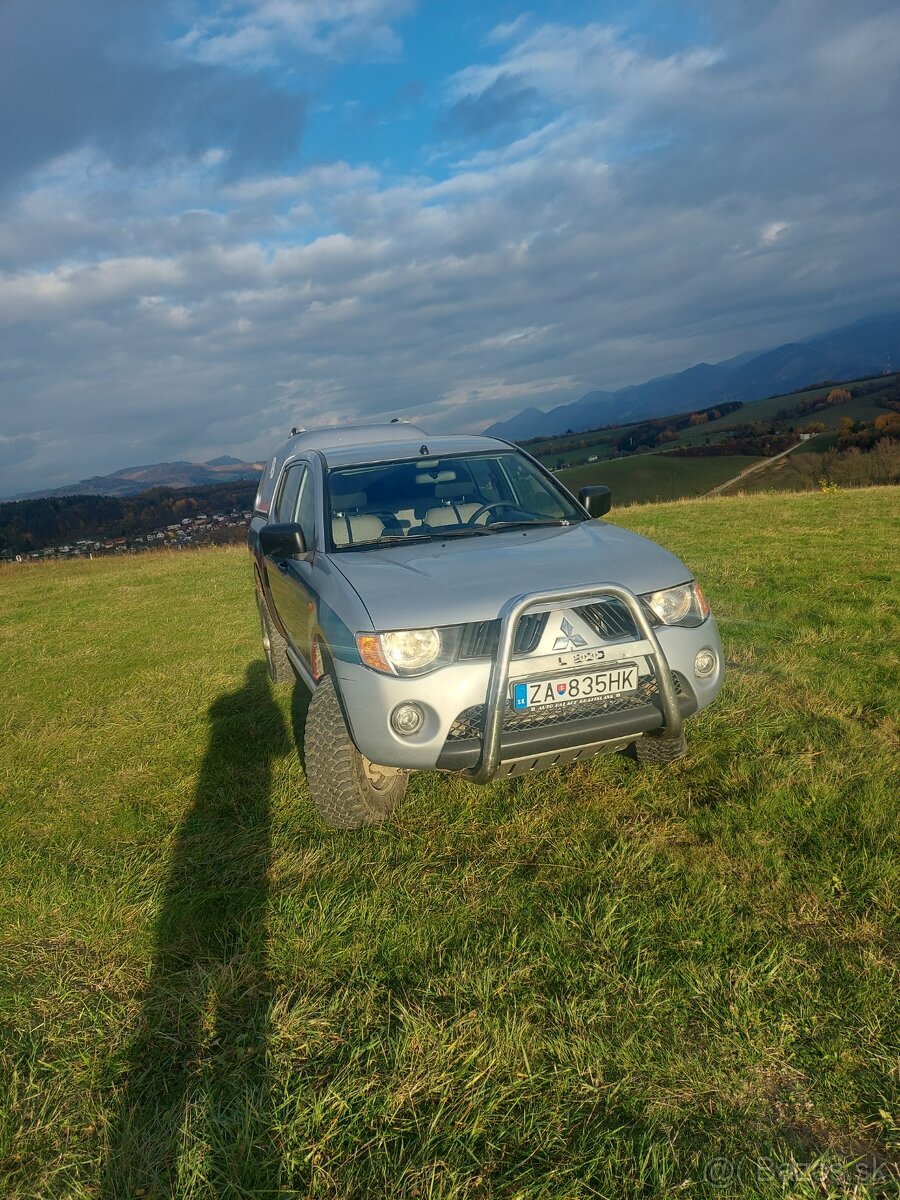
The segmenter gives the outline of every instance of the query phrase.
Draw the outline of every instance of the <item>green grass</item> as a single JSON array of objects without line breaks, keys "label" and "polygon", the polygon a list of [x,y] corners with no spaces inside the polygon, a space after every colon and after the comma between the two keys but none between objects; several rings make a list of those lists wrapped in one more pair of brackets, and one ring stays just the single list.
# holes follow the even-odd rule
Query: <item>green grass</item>
[{"label": "green grass", "polygon": [[886,1197],[900,1153],[898,1066],[897,641],[896,491],[880,490],[668,504],[619,512],[615,519],[664,542],[696,570],[718,614],[730,669],[723,697],[689,726],[690,757],[667,769],[642,770],[621,756],[481,790],[451,777],[415,776],[399,815],[384,827],[343,835],[325,830],[312,814],[294,744],[303,696],[271,691],[262,673],[247,558],[233,550],[5,568],[0,572],[3,710],[0,884],[0,1196],[14,1198],[428,1197],[581,1200],[591,1197]]},{"label": "green grass", "polygon": [[682,458],[656,454],[643,454],[559,471],[558,478],[571,490],[577,492],[580,487],[594,483],[605,483],[612,489],[614,505],[638,504],[699,496],[731,478],[759,459],[749,456],[721,456],[702,458]]}]

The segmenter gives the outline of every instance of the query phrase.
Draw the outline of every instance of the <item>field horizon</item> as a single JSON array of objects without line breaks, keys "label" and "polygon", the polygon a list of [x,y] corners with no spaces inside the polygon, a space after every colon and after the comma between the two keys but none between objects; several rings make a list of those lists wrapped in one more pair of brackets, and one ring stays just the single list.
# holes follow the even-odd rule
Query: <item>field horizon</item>
[{"label": "field horizon", "polygon": [[688,724],[689,756],[669,768],[643,770],[623,755],[484,788],[440,774],[415,775],[396,818],[350,835],[325,829],[312,812],[299,757],[306,703],[301,686],[272,688],[262,665],[249,561],[243,547],[0,566],[4,735],[0,752],[0,1060],[7,1086],[0,1100],[0,1193],[10,1200],[156,1198],[591,1200],[602,1197],[892,1197],[900,1179],[900,1025],[898,813],[897,488],[877,487],[827,493],[761,494],[613,509],[612,520],[659,541],[685,560],[705,589],[720,626],[729,669],[721,700]]}]

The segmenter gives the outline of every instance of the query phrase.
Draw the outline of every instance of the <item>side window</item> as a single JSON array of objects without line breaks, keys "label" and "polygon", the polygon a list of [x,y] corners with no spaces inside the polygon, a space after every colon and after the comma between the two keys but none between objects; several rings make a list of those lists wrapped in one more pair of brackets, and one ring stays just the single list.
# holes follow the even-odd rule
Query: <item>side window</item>
[{"label": "side window", "polygon": [[272,511],[272,519],[278,523],[285,523],[294,521],[297,508],[301,483],[306,470],[305,464],[294,464],[288,468],[282,481]]},{"label": "side window", "polygon": [[296,463],[288,468],[283,479],[273,510],[273,520],[279,523],[299,523],[302,529],[307,547],[311,550],[314,544],[315,522],[314,485],[312,472],[302,463]]},{"label": "side window", "polygon": [[315,542],[315,491],[312,471],[305,469],[301,482],[298,505],[297,506],[295,520],[302,528],[307,549],[313,549]]}]

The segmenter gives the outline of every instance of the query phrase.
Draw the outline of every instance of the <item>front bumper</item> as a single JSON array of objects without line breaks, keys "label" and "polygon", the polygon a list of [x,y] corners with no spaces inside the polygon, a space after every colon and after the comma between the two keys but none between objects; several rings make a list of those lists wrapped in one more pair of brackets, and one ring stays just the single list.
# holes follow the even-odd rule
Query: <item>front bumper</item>
[{"label": "front bumper", "polygon": [[[619,707],[582,704],[562,714],[554,710],[544,722],[540,717],[530,722],[516,722],[517,714],[505,712],[501,731],[499,761],[493,775],[509,776],[533,772],[618,749],[634,741],[636,737],[663,729],[665,718],[653,677],[644,677],[638,695]],[[454,736],[461,722],[457,720],[436,764],[438,769],[470,773],[478,769],[482,759],[483,739],[481,735],[472,737]],[[680,678],[675,677],[678,711],[682,720],[697,711],[696,697],[688,692]]]},{"label": "front bumper", "polygon": [[[697,628],[661,627],[654,630],[638,597],[618,584],[599,584],[586,588],[543,591],[513,598],[500,610],[500,641],[493,660],[459,661],[424,676],[404,679],[380,674],[358,664],[335,664],[350,730],[359,749],[375,763],[416,770],[439,769],[461,772],[481,783],[497,776],[536,770],[619,748],[650,732],[677,739],[684,719],[713,701],[722,684],[722,651],[712,616]],[[640,689],[622,702],[574,705],[563,715],[555,707],[548,719],[521,720],[524,714],[513,714],[508,700],[509,678],[546,675],[547,665],[529,656],[512,659],[516,623],[527,613],[551,612],[569,605],[586,605],[614,596],[628,608],[639,637],[605,644],[604,666],[628,660],[640,663]],[[390,727],[390,712],[403,701],[417,702],[427,716],[421,730],[412,737],[400,737]],[[713,648],[720,666],[709,680],[697,680],[693,672],[694,655],[702,647]]]}]

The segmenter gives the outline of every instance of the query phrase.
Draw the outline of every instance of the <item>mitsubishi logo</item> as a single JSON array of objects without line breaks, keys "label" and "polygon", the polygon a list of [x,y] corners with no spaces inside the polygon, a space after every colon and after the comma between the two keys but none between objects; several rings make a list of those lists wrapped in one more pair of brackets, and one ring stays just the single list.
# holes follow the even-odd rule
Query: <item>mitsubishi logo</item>
[{"label": "mitsubishi logo", "polygon": [[560,626],[561,632],[561,636],[557,637],[553,645],[553,651],[574,650],[580,649],[587,646],[586,640],[578,633],[573,628],[570,622],[567,618],[563,618]]}]

